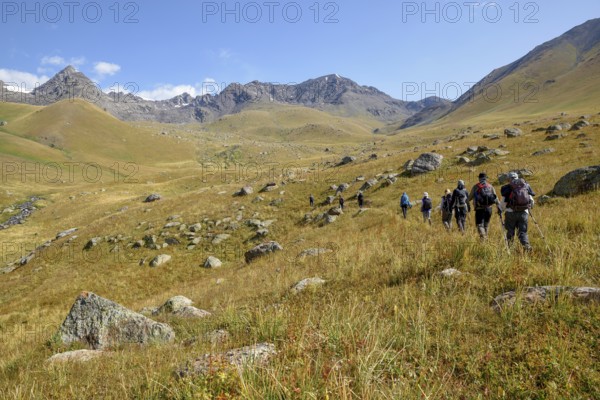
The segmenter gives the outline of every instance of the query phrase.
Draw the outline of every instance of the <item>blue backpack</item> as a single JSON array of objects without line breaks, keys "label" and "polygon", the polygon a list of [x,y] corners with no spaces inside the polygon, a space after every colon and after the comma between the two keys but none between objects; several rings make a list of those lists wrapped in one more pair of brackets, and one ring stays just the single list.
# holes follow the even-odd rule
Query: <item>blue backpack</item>
[{"label": "blue backpack", "polygon": [[402,195],[400,202],[401,206],[410,206],[410,201],[408,196],[406,195]]}]

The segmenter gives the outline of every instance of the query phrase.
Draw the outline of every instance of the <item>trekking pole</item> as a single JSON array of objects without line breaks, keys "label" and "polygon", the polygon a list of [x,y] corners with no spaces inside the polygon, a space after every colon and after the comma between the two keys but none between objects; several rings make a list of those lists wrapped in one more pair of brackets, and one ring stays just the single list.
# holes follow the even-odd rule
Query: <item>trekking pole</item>
[{"label": "trekking pole", "polygon": [[506,248],[508,254],[511,255],[511,254],[507,237],[506,232],[504,221],[501,212],[498,213],[498,214],[501,221],[502,230],[502,234]]},{"label": "trekking pole", "polygon": [[546,247],[550,254],[552,254],[552,252],[548,243],[538,223],[533,214],[531,209],[529,209],[529,215],[530,215],[540,234],[546,246]]}]

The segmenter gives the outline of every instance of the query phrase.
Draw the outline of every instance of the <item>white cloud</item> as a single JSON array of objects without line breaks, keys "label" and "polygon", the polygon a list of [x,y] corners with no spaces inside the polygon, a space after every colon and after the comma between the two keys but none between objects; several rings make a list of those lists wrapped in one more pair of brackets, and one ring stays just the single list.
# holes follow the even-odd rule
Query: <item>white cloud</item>
[{"label": "white cloud", "polygon": [[78,66],[85,64],[86,58],[82,56],[76,57],[72,57],[68,60],[60,56],[44,56],[41,60],[41,65],[49,65],[62,67],[67,65]]},{"label": "white cloud", "polygon": [[49,80],[49,77],[45,75],[38,76],[27,72],[7,69],[0,69],[0,80],[4,82],[7,85],[9,90],[18,91],[31,92],[35,87],[44,83]]},{"label": "white cloud", "polygon": [[194,97],[206,94],[217,94],[222,89],[213,78],[207,78],[201,83],[197,83],[193,85],[189,84],[182,84],[178,85],[166,84],[156,86],[154,89],[141,91],[136,95],[148,100],[163,100],[170,99],[178,95],[185,93],[187,93]]},{"label": "white cloud", "polygon": [[64,58],[59,56],[46,56],[42,58],[41,63],[43,65],[50,65],[61,66],[66,64],[66,62]]},{"label": "white cloud", "polygon": [[102,62],[96,62],[94,65],[94,71],[98,74],[99,78],[102,78],[106,76],[110,76],[114,75],[121,70],[121,66],[111,63],[100,61]]}]

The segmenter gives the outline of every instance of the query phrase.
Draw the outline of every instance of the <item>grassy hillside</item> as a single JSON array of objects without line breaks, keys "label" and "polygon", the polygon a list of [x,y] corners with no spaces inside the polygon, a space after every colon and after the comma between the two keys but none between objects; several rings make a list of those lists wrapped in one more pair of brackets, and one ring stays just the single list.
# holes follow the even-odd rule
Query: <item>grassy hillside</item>
[{"label": "grassy hillside", "polygon": [[[142,179],[91,183],[78,181],[66,186],[44,182],[16,186],[23,197],[42,190],[44,199],[26,223],[1,231],[4,263],[12,262],[64,229],[78,227],[76,240],[61,239],[23,267],[0,278],[0,397],[9,399],[136,398],[152,399],[231,398],[264,399],[533,398],[600,398],[600,324],[598,304],[580,304],[565,298],[543,304],[511,308],[498,315],[490,309],[490,301],[501,292],[537,285],[600,286],[597,245],[600,234],[600,191],[569,199],[557,199],[533,210],[550,248],[532,223],[529,227],[534,253],[524,255],[516,245],[510,257],[504,249],[498,217],[494,217],[488,242],[478,241],[470,214],[467,235],[445,231],[436,212],[431,228],[422,222],[416,206],[405,221],[398,212],[399,195],[406,190],[415,201],[427,190],[435,201],[460,178],[473,185],[479,172],[485,169],[498,189],[497,173],[527,166],[535,174],[528,180],[539,196],[548,192],[562,175],[578,167],[597,164],[600,158],[599,127],[586,127],[584,139],[577,132],[555,142],[544,142],[545,134],[530,131],[557,121],[554,112],[522,120],[519,114],[503,120],[490,118],[474,124],[462,140],[444,141],[468,127],[459,122],[412,130],[386,139],[372,135],[370,121],[349,120],[299,108],[258,109],[227,117],[207,126],[168,127],[154,124],[125,125],[88,104],[63,104],[18,114],[2,134],[14,142],[3,150],[12,157],[60,159],[65,154],[82,154],[104,160],[138,160],[147,164]],[[95,292],[134,310],[159,305],[173,295],[183,295],[214,315],[203,320],[155,317],[175,327],[175,345],[120,346],[104,357],[82,364],[47,365],[47,357],[70,348],[56,341],[55,334],[80,290]],[[279,353],[268,366],[247,369],[241,374],[232,369],[204,377],[178,379],[172,372],[186,361],[212,351],[221,351],[263,341],[274,342]],[[432,149],[444,155],[443,169],[420,177],[402,178],[393,186],[367,190],[368,209],[360,214],[353,196],[363,183],[354,181],[360,174],[368,179],[387,171],[400,172],[404,162]],[[350,183],[346,211],[335,223],[323,227],[302,223],[305,214],[327,211],[329,206],[308,207],[308,195],[314,193],[318,204],[331,194],[330,184]],[[246,219],[275,220],[266,239],[279,241],[285,251],[247,265],[242,254],[257,243]],[[477,169],[456,164],[456,157],[472,144],[497,148],[503,143],[511,153]],[[205,156],[220,162],[257,163],[262,174],[206,174],[201,163]],[[202,223],[201,243],[192,250],[178,228],[164,228],[169,215],[186,224]],[[245,184],[251,184],[256,192],[271,180],[287,182],[276,191],[260,194],[265,200],[231,195]],[[166,238],[176,238],[182,243],[159,250],[128,248],[134,242],[154,233],[162,244]],[[301,279],[317,276],[328,282],[321,288],[292,296],[288,289]],[[526,135],[517,139],[485,140],[482,135],[496,132],[519,122]],[[347,154],[359,156],[356,162],[342,168],[316,162],[322,159],[334,161]],[[211,344],[203,334],[225,328],[232,336],[223,343]],[[333,251],[321,257],[301,259],[296,256],[307,248],[327,248]],[[208,255],[215,255],[225,263],[221,269],[209,270],[200,267]],[[148,260],[163,252],[174,258],[159,268],[148,268]],[[465,274],[443,279],[437,272],[454,267]],[[224,245],[211,245],[212,234],[230,233]],[[162,193],[163,201],[147,204],[141,202],[151,192]],[[92,237],[106,238],[90,252],[82,249]],[[535,158],[529,154],[549,146],[556,152]],[[18,200],[14,194],[0,198],[2,209]],[[301,174],[294,179],[284,179],[290,164]],[[17,153],[26,141],[43,147]],[[560,120],[573,123],[585,107]],[[70,152],[45,145],[50,137]],[[240,226],[230,230],[227,217]],[[278,206],[268,205],[275,199],[283,200]],[[600,123],[596,114],[590,122]]]}]

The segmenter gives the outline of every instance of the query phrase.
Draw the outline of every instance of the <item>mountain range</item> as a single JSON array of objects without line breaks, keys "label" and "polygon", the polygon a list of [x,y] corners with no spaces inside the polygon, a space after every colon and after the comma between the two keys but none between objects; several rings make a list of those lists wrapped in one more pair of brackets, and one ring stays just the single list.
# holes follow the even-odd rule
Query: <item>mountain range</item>
[{"label": "mountain range", "polygon": [[245,84],[231,84],[216,95],[209,94],[193,97],[186,92],[167,100],[157,101],[147,100],[135,95],[121,92],[103,93],[93,81],[72,66],[68,66],[46,82],[29,93],[11,92],[5,89],[3,99],[10,102],[25,103],[33,105],[49,105],[65,99],[82,98],[92,103],[124,121],[138,121],[149,120],[168,123],[209,122],[222,116],[239,112],[256,104],[273,103],[309,107],[344,116],[364,115],[383,121],[395,121],[405,119],[428,107],[433,103],[449,103],[448,101],[434,97],[427,98],[420,101],[408,102],[395,99],[374,87],[362,86],[351,80],[337,75],[329,75],[292,85],[273,84],[255,81]]},{"label": "mountain range", "polygon": [[593,19],[537,47],[523,57],[490,73],[453,102],[437,97],[429,97],[419,101],[408,102],[396,99],[373,87],[360,85],[350,79],[333,74],[295,84],[283,85],[255,81],[245,84],[231,84],[216,95],[206,94],[194,97],[185,93],[167,100],[151,101],[132,94],[117,92],[104,93],[84,74],[69,66],[30,93],[9,92],[0,81],[3,101],[36,105],[48,105],[66,99],[83,98],[123,121],[155,121],[167,123],[211,122],[225,115],[237,113],[261,104],[281,104],[307,107],[347,117],[369,117],[402,129],[434,122],[451,116],[461,120],[492,112],[511,112],[517,107],[523,113],[536,113],[573,106],[584,107],[596,103],[600,89],[600,19]]}]

